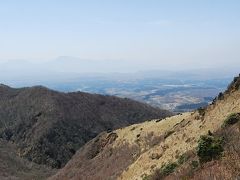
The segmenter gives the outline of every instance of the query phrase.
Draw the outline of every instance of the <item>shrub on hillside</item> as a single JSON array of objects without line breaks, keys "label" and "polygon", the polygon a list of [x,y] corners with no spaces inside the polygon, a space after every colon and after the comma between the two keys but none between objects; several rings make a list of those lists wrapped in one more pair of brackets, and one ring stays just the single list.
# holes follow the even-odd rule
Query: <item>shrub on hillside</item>
[{"label": "shrub on hillside", "polygon": [[192,169],[195,169],[199,167],[199,162],[194,160],[191,162]]},{"label": "shrub on hillside", "polygon": [[200,162],[205,162],[210,161],[214,159],[216,159],[221,156],[222,152],[223,152],[223,148],[222,143],[223,145],[223,139],[221,138],[215,137],[208,135],[204,135],[206,136],[201,136],[198,142],[197,150],[197,154],[199,158]]},{"label": "shrub on hillside", "polygon": [[175,169],[178,165],[175,163],[170,163],[166,165],[161,168],[160,171],[162,175],[166,176],[172,173],[172,171],[173,173]]},{"label": "shrub on hillside", "polygon": [[203,116],[201,117],[205,116],[205,108],[201,107],[197,109],[198,112],[200,116]]},{"label": "shrub on hillside", "polygon": [[218,99],[217,97],[218,100],[223,100],[224,99],[224,95],[221,91],[218,95]]},{"label": "shrub on hillside", "polygon": [[148,175],[144,174],[142,176],[142,180],[151,180],[152,176],[151,178],[151,175]]},{"label": "shrub on hillside", "polygon": [[234,113],[230,115],[229,115],[226,119],[223,124],[223,127],[228,127],[226,126],[232,125],[240,121],[240,113]]},{"label": "shrub on hillside", "polygon": [[188,162],[186,161],[190,158],[188,154],[186,153],[183,154],[179,157],[177,162],[178,162],[179,165],[181,165],[186,162]]},{"label": "shrub on hillside", "polygon": [[162,179],[167,176],[174,172],[175,170],[178,166],[178,164],[176,163],[168,163],[168,164],[161,167],[160,169],[156,170],[154,174],[148,177],[152,180],[157,180]]}]

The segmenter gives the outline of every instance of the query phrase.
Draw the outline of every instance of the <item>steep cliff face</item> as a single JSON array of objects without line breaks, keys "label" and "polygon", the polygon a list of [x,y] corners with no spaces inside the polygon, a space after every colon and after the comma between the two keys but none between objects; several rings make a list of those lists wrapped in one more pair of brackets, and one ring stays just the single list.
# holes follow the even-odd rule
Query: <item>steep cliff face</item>
[{"label": "steep cliff face", "polygon": [[[240,77],[236,77],[225,92],[220,94],[211,105],[199,109],[194,112],[181,114],[176,116],[170,117],[160,121],[157,119],[142,123],[136,124],[108,133],[103,133],[89,142],[78,151],[63,169],[59,170],[57,174],[50,178],[51,180],[66,179],[91,179],[95,180],[106,179],[121,179],[125,180],[132,179],[177,179],[181,178],[194,179],[233,179],[238,177],[240,173],[240,153],[239,149],[240,141],[240,125],[238,120],[226,126],[226,122],[232,114],[237,115],[240,111]],[[199,139],[204,136],[208,137],[212,142],[216,138],[224,139],[221,145],[221,156],[219,155],[218,159],[212,159],[208,162],[200,162],[200,158],[197,149],[199,145]],[[216,150],[216,144],[212,145]]]},{"label": "steep cliff face", "polygon": [[79,92],[73,93],[62,93],[50,90],[40,86],[29,88],[14,89],[4,85],[0,85],[0,138],[13,142],[18,146],[19,155],[37,163],[49,165],[56,168],[62,167],[82,145],[93,138],[102,131],[109,131],[132,124],[154,118],[163,118],[172,114],[170,112],[151,107],[147,105],[129,99],[125,99],[109,96],[104,96],[95,94],[91,94]]}]

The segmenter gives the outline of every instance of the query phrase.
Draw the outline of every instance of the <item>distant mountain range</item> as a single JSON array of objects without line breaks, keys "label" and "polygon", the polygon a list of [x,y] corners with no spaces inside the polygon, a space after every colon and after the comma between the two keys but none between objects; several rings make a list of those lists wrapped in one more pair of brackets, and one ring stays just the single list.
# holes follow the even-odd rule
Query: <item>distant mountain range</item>
[{"label": "distant mountain range", "polygon": [[[124,61],[116,60],[94,60],[82,59],[74,57],[62,56],[53,60],[45,61],[38,60],[34,61],[18,60],[0,61],[0,82],[16,88],[29,86],[42,85],[55,90],[63,92],[71,92],[80,91],[105,95],[113,95],[119,97],[128,98],[149,104],[149,105],[176,112],[184,112],[196,109],[211,102],[214,97],[221,91],[224,91],[227,84],[238,69],[232,67],[230,71],[226,66],[220,73],[218,68],[201,69],[191,70],[146,70],[134,72],[134,70],[139,69],[131,64]],[[128,68],[133,71],[120,71]],[[124,68],[122,65],[126,66],[126,63],[128,67]]]},{"label": "distant mountain range", "polygon": [[148,65],[146,64],[142,65],[138,61],[116,60],[107,60],[101,59],[97,60],[93,59],[84,59],[76,57],[62,56],[51,60],[25,60],[21,59],[0,61],[0,82],[14,86],[30,86],[39,84],[51,86],[51,84],[59,84],[70,83],[86,77],[102,78],[110,80],[121,79],[129,80],[138,79],[162,79],[169,80],[179,78],[177,79],[199,80],[222,79],[231,77],[238,72],[238,67],[224,67],[222,71],[219,71],[219,67],[211,68],[206,68],[188,69],[187,66],[185,70],[177,69],[166,69],[165,67]]}]

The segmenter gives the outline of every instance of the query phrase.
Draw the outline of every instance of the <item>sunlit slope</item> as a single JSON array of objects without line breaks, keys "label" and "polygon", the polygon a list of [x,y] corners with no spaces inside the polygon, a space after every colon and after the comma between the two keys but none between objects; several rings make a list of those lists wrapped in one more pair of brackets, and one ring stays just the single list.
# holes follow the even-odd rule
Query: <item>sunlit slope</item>
[{"label": "sunlit slope", "polygon": [[[205,115],[201,116],[198,111],[191,113],[186,113],[182,115],[171,117],[173,118],[168,118],[158,123],[150,122],[143,123],[139,128],[143,128],[143,131],[147,126],[146,131],[140,133],[140,142],[148,135],[153,132],[154,136],[164,136],[164,134],[170,134],[168,137],[161,141],[156,145],[150,148],[144,144],[141,149],[147,149],[142,152],[138,159],[128,167],[128,169],[123,172],[119,178],[120,179],[142,179],[142,174],[149,174],[153,173],[155,169],[161,168],[165,164],[171,162],[175,162],[180,155],[188,151],[196,148],[199,137],[208,133],[208,131],[214,132],[220,128],[227,116],[232,113],[236,113],[240,112],[240,91],[235,92],[230,94],[226,94],[223,100],[218,100],[215,105],[210,105],[205,111]],[[152,158],[154,154],[158,154],[159,158]],[[152,125],[155,128],[147,128]],[[121,130],[117,134],[122,134]],[[127,140],[130,141],[132,142],[134,140]]]},{"label": "sunlit slope", "polygon": [[204,109],[200,109],[194,112],[181,114],[161,120],[153,120],[142,123],[129,126],[125,128],[119,129],[110,133],[103,133],[88,143],[76,153],[74,157],[68,162],[66,166],[51,179],[121,179],[125,180],[140,179],[147,175],[153,174],[155,170],[170,162],[176,162],[181,155],[192,150],[196,149],[198,141],[201,135],[205,135],[210,132],[213,133],[220,129],[224,121],[230,114],[240,112],[240,93],[239,89],[240,79],[238,76],[233,82],[225,93],[216,98],[213,103]]}]

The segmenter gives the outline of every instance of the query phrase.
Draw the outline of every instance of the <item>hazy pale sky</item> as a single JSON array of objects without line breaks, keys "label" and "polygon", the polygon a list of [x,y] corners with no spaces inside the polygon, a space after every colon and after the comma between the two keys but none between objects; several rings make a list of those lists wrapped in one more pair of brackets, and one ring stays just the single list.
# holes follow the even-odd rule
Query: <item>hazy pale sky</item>
[{"label": "hazy pale sky", "polygon": [[78,57],[84,59],[105,59],[119,61],[123,60],[128,61],[138,62],[144,65],[151,63],[154,68],[171,67],[181,67],[188,66],[193,67],[198,65],[203,67],[223,65],[227,64],[234,66],[240,65],[240,0],[83,0],[41,0],[37,1],[29,0],[2,0],[0,3],[0,60],[15,59],[35,59],[39,60],[48,59],[53,59],[60,56],[67,56]]}]

